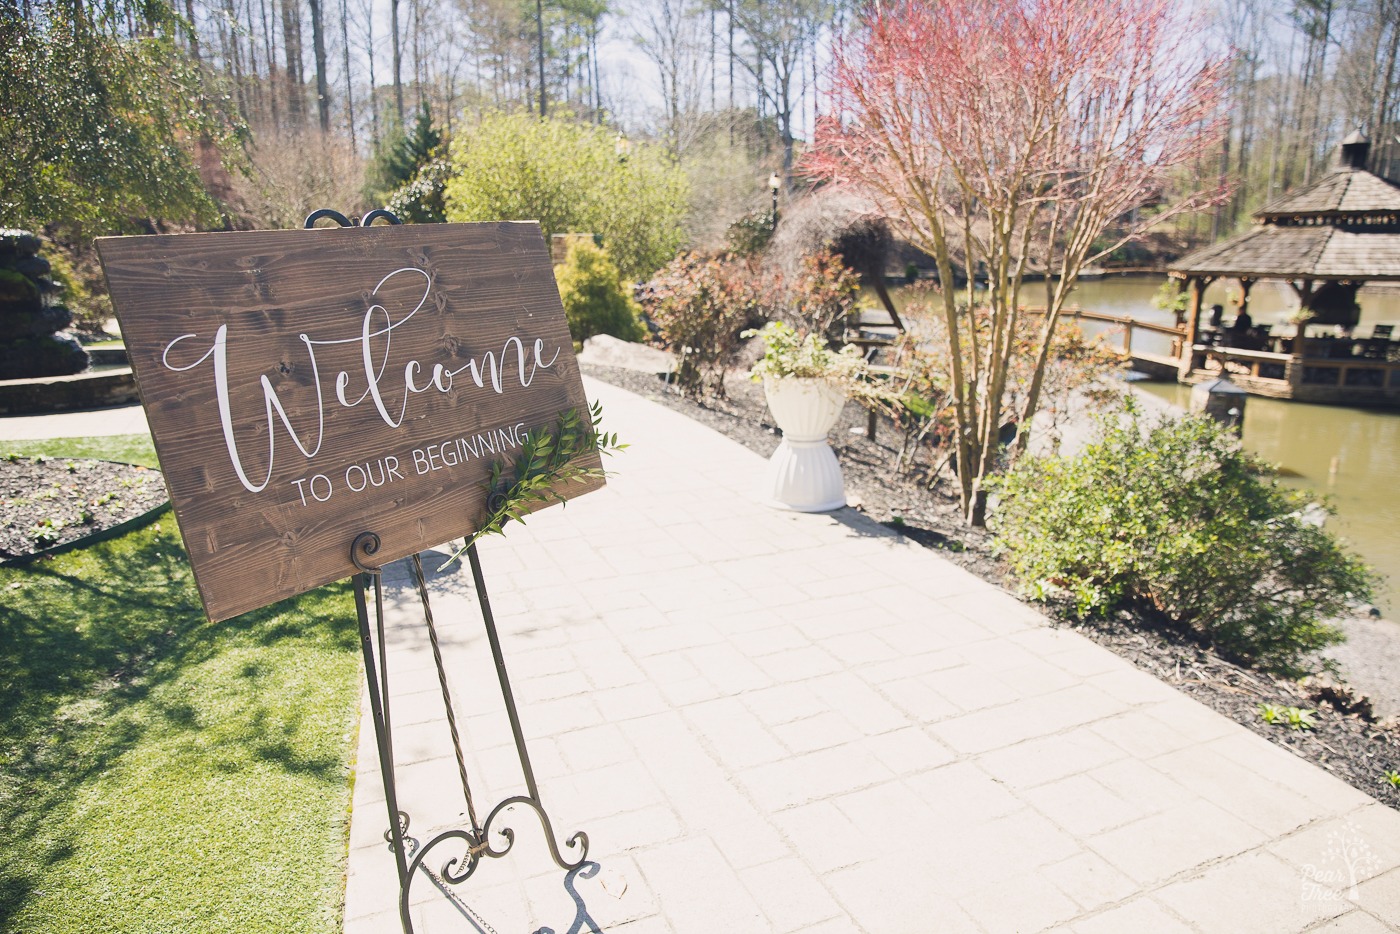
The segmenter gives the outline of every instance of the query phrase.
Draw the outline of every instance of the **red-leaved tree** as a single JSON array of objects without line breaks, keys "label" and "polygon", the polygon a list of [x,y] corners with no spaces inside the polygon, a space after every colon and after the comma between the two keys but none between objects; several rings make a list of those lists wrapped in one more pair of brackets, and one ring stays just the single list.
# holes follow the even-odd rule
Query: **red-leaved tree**
[{"label": "red-leaved tree", "polygon": [[[1225,61],[1207,58],[1201,27],[1176,0],[889,0],[877,6],[836,52],[830,114],[822,119],[802,168],[816,180],[850,187],[873,199],[910,240],[938,262],[948,343],[961,496],[968,521],[981,525],[986,511],[982,480],[994,467],[1006,421],[1019,423],[1022,446],[1037,408],[1056,323],[1081,270],[1170,217],[1215,202],[1223,193],[1182,171],[1218,144]],[[1027,330],[1033,334],[1033,379],[1018,411],[1008,411],[1006,387],[1011,361]],[[1046,273],[1046,315],[1032,318],[1015,301],[1024,275]],[[961,302],[953,285],[955,260],[968,272],[969,288]],[[986,294],[973,294],[972,274],[986,275]]]}]

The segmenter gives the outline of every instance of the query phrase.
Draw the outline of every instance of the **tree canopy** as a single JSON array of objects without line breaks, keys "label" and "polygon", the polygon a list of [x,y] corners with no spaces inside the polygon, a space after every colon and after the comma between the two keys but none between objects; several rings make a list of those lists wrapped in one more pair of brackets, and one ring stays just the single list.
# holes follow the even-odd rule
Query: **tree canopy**
[{"label": "tree canopy", "polygon": [[0,13],[0,181],[0,218],[5,224],[38,226],[60,220],[84,225],[96,232],[120,230],[136,218],[159,217],[174,220],[211,219],[218,211],[201,182],[193,151],[200,140],[212,147],[238,133],[238,125],[206,75],[177,42],[182,23],[164,0],[116,0],[100,5],[58,0],[47,4],[26,5],[27,16],[11,11]]},{"label": "tree canopy", "polygon": [[448,221],[538,220],[546,237],[562,232],[591,233],[600,236],[623,277],[642,280],[674,257],[684,238],[683,225],[689,193],[686,177],[660,147],[645,145],[622,146],[610,130],[558,118],[541,120],[528,114],[489,114],[473,127],[458,129],[452,147],[453,176],[445,189]]}]

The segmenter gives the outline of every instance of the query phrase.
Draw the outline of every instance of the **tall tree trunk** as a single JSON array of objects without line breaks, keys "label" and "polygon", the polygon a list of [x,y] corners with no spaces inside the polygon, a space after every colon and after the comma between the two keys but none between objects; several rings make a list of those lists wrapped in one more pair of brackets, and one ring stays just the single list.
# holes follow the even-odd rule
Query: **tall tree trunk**
[{"label": "tall tree trunk", "polygon": [[599,29],[596,20],[592,27],[590,39],[591,47],[592,75],[593,119],[595,124],[600,123],[602,106],[601,99],[600,77],[598,67],[598,39]]},{"label": "tall tree trunk", "polygon": [[1317,68],[1314,74],[1314,99],[1311,104],[1312,109],[1310,137],[1308,141],[1307,160],[1304,177],[1305,184],[1310,181],[1320,155],[1319,147],[1322,124],[1322,112],[1326,87],[1326,65],[1328,46],[1330,42],[1333,11],[1333,0],[1325,0],[1322,23],[1322,29],[1318,44]]},{"label": "tall tree trunk", "polygon": [[726,0],[726,12],[728,39],[728,79],[729,143],[732,148],[734,143],[735,79],[735,27],[733,11],[733,5],[737,0]]},{"label": "tall tree trunk", "polygon": [[279,81],[277,75],[277,57],[274,24],[268,12],[268,0],[260,0],[260,16],[264,34],[265,53],[268,69],[266,88],[270,109],[272,125],[280,128],[281,124]]},{"label": "tall tree trunk", "polygon": [[717,7],[712,4],[709,9],[710,19],[710,106],[712,111],[717,109],[717,57],[718,47],[717,24]]},{"label": "tall tree trunk", "polygon": [[[1393,133],[1389,112],[1396,87],[1396,76],[1397,60],[1400,56],[1400,24],[1394,17],[1387,17],[1390,31],[1390,42],[1387,48],[1384,69],[1384,77],[1375,99],[1375,109],[1369,130],[1372,139],[1379,143],[1384,141],[1387,153],[1393,151],[1395,143],[1391,137]],[[1387,176],[1389,173],[1389,159],[1387,159]],[[1384,12],[1395,12],[1388,9]]]},{"label": "tall tree trunk", "polygon": [[422,9],[420,0],[410,0],[411,17],[413,38],[412,46],[414,59],[415,104],[418,111],[422,110],[424,103],[424,87],[426,83],[426,73],[423,63],[423,48]]},{"label": "tall tree trunk", "polygon": [[321,134],[330,134],[330,97],[327,70],[327,58],[323,22],[323,0],[308,0],[311,12],[318,115]]},{"label": "tall tree trunk", "polygon": [[401,77],[402,63],[401,33],[399,21],[399,8],[400,0],[390,0],[392,43],[392,53],[393,85],[395,97],[396,114],[399,128],[405,127],[405,108]]},{"label": "tall tree trunk", "polygon": [[350,62],[350,48],[348,34],[348,0],[341,0],[340,16],[341,20],[341,35],[345,84],[345,98],[347,114],[347,122],[353,151],[358,149],[355,120],[354,98],[352,87],[352,76]]},{"label": "tall tree trunk", "polygon": [[201,64],[201,53],[199,39],[198,28],[194,10],[193,0],[185,0],[185,10],[188,23],[187,38],[189,45],[191,57],[197,64]]},{"label": "tall tree trunk", "polygon": [[282,0],[281,7],[286,72],[285,77],[289,124],[299,129],[305,126],[304,87],[302,68],[302,48],[300,38],[300,18],[296,0]]},{"label": "tall tree trunk", "polygon": [[547,107],[545,77],[545,51],[542,0],[536,0],[536,22],[537,42],[539,93],[539,114],[542,120],[547,117]]},{"label": "tall tree trunk", "polygon": [[[1240,98],[1234,97],[1227,112],[1226,125],[1221,137],[1218,170],[1219,184],[1226,184],[1229,171],[1231,155],[1231,136],[1234,130],[1234,107]],[[1218,240],[1227,230],[1226,212],[1231,208],[1229,202],[1221,201],[1212,214],[1210,238],[1212,242]]]},{"label": "tall tree trunk", "polygon": [[374,146],[378,145],[381,138],[379,118],[379,104],[375,68],[373,20],[373,10],[371,5],[366,14],[366,47],[369,51],[368,57],[370,93],[371,127],[371,141]]}]

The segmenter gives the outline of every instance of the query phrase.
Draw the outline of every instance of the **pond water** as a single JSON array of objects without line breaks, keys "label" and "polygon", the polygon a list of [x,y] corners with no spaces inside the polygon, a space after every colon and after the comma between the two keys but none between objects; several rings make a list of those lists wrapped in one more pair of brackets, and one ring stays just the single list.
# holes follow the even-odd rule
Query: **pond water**
[{"label": "pond water", "polygon": [[[1251,397],[1247,401],[1244,440],[1247,447],[1281,469],[1283,483],[1328,498],[1338,513],[1329,525],[1386,578],[1380,592],[1382,607],[1390,618],[1400,611],[1400,412],[1305,404]],[[1173,315],[1154,307],[1152,300],[1165,277],[1127,276],[1084,281],[1075,292],[1075,302],[1086,310],[1129,316],[1141,320],[1172,324]],[[1260,282],[1251,290],[1250,311],[1256,323],[1283,323],[1299,303],[1285,283]],[[1363,288],[1358,297],[1362,312],[1357,334],[1366,335],[1372,323],[1400,323],[1400,289]],[[1145,383],[1135,385],[1184,408],[1189,400],[1189,387],[1168,383]],[[1225,305],[1227,324],[1234,314],[1227,292],[1232,283],[1216,284],[1206,291],[1205,302]],[[1043,284],[1035,283],[1022,290],[1026,304],[1043,304]],[[1152,352],[1149,336],[1141,332],[1134,337],[1135,346]],[[1158,352],[1166,352],[1166,338]]]}]

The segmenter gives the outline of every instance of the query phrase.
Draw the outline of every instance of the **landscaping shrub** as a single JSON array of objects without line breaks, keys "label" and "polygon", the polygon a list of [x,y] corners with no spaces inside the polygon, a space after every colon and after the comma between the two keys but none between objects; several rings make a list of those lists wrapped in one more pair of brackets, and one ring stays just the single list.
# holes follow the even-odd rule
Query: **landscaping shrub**
[{"label": "landscaping shrub", "polygon": [[640,308],[622,284],[618,270],[606,251],[587,239],[577,239],[569,245],[564,264],[555,268],[556,279],[572,337],[575,341],[582,342],[597,334],[605,334],[629,341],[638,341],[645,337],[645,330],[639,318]]},{"label": "landscaping shrub", "polygon": [[732,223],[726,230],[725,239],[728,250],[741,257],[756,257],[763,253],[771,240],[776,226],[776,218],[770,210],[749,212]]},{"label": "landscaping shrub", "polygon": [[442,131],[434,125],[430,106],[424,102],[415,115],[413,128],[406,130],[395,122],[376,146],[372,157],[365,171],[365,199],[372,204],[385,204],[402,187],[411,183],[422,170],[442,155],[444,139]]},{"label": "landscaping shrub", "polygon": [[1079,617],[1127,609],[1192,629],[1229,657],[1273,670],[1295,670],[1306,654],[1341,640],[1340,632],[1325,621],[1345,612],[1349,601],[1369,599],[1374,583],[1371,572],[1330,534],[1302,517],[1307,497],[1281,488],[1262,461],[1244,451],[1230,431],[1203,417],[1189,416],[1147,424],[1131,403],[1122,414],[1103,417],[1095,440],[1076,458],[1027,457],[993,486],[1002,498],[989,523],[1016,579],[1037,600],[1065,600]]},{"label": "landscaping shrub", "polygon": [[805,329],[824,335],[832,341],[839,341],[843,336],[849,319],[856,308],[860,293],[860,277],[846,265],[841,255],[824,248],[802,257],[801,272],[793,282],[788,296],[796,321]]},{"label": "landscaping shrub", "polygon": [[724,374],[734,361],[742,342],[740,334],[747,326],[761,323],[766,305],[763,288],[756,274],[744,263],[729,255],[680,254],[648,283],[644,300],[645,307],[660,329],[663,341],[678,355],[677,383],[688,395],[701,395],[708,391],[722,396]]},{"label": "landscaping shrub", "polygon": [[451,170],[450,162],[444,158],[432,160],[420,168],[413,179],[395,191],[384,207],[405,223],[441,223],[446,220],[445,189]]},{"label": "landscaping shrub", "polygon": [[661,267],[681,246],[689,191],[685,175],[659,146],[636,145],[619,155],[613,130],[560,118],[542,120],[528,113],[506,114],[486,114],[477,125],[457,131],[451,147],[452,177],[446,184],[446,217],[451,222],[537,219],[547,240],[555,233],[586,232],[601,236],[620,272],[630,280],[642,279]]}]

